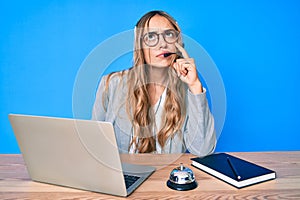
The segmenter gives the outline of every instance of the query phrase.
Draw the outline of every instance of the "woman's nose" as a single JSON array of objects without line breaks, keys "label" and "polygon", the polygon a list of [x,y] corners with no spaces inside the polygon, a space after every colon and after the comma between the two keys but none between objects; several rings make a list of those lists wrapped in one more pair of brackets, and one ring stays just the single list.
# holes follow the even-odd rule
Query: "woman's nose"
[{"label": "woman's nose", "polygon": [[165,48],[167,45],[167,43],[164,38],[162,34],[159,34],[159,43],[158,44],[160,48]]}]

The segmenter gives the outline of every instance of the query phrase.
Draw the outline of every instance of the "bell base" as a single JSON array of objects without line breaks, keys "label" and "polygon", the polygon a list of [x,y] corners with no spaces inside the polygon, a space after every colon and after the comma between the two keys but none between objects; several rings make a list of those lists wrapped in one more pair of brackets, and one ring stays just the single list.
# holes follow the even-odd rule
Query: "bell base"
[{"label": "bell base", "polygon": [[178,184],[174,183],[169,180],[167,182],[167,186],[172,189],[175,190],[181,191],[185,191],[195,189],[198,185],[196,181],[192,182],[193,183],[183,184]]}]

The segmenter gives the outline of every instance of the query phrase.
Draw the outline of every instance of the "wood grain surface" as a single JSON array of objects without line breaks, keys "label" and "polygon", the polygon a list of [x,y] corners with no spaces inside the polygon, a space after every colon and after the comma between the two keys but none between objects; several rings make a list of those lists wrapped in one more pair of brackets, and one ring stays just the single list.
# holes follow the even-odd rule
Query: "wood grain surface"
[{"label": "wood grain surface", "polygon": [[[143,155],[122,155],[122,160],[132,163],[146,164],[156,166],[158,170],[132,194],[125,199],[157,199],[163,200],[170,199],[265,199],[300,199],[300,151],[293,151],[289,152],[272,152],[228,153],[258,164],[276,171],[277,179],[247,187],[242,189],[237,189],[220,180],[205,173],[191,166],[191,162],[190,158],[196,157],[190,154],[176,155],[155,155],[151,154]],[[63,187],[31,181],[21,154],[14,155],[2,154],[0,157],[0,199],[52,199],[81,199],[85,200],[102,199],[124,199],[120,197]],[[166,186],[166,182],[172,169],[178,166],[181,163],[189,167],[194,171],[198,185],[196,189],[189,191],[175,191],[170,189]]]}]

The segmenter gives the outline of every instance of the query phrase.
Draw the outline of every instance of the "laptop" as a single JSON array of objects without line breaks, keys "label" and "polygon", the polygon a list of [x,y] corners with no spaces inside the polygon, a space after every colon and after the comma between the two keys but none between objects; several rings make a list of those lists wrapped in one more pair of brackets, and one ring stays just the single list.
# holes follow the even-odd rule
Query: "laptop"
[{"label": "laptop", "polygon": [[30,176],[33,181],[69,187],[73,188],[125,197],[129,195],[147,179],[155,170],[153,166],[135,165],[121,162],[120,156],[112,123],[99,121],[71,119],[40,116],[9,114],[9,119],[11,124]]}]

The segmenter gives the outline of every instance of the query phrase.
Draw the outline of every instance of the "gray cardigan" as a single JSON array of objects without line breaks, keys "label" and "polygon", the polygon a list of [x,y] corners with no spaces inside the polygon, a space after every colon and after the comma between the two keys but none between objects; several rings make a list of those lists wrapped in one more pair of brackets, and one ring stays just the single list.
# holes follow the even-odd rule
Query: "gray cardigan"
[{"label": "gray cardigan", "polygon": [[[204,156],[214,152],[216,144],[216,136],[214,126],[214,120],[209,108],[206,96],[206,91],[197,95],[192,94],[187,88],[186,96],[187,94],[187,108],[185,121],[182,128],[182,135],[176,134],[173,138],[168,140],[162,152],[163,153],[183,153],[187,150],[191,153],[198,156]],[[132,137],[132,125],[127,115],[125,104],[127,91],[127,73],[121,78],[120,76],[116,75],[111,76],[108,88],[108,94],[103,103],[103,93],[105,89],[106,80],[107,76],[103,76],[98,87],[92,113],[92,120],[105,121],[111,122],[114,127],[117,142],[120,153],[129,153],[129,147]]]}]

